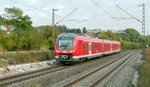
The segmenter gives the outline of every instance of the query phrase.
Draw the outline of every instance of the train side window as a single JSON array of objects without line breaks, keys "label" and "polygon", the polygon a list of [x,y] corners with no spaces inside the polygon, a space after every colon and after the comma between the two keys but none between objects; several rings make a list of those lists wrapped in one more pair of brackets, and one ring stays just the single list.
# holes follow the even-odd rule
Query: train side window
[{"label": "train side window", "polygon": [[84,44],[84,50],[86,50],[86,44]]},{"label": "train side window", "polygon": [[94,44],[92,44],[92,50],[94,50]]},{"label": "train side window", "polygon": [[88,45],[86,44],[83,45],[83,50],[88,50]]},{"label": "train side window", "polygon": [[85,44],[83,44],[83,50],[85,50]]},{"label": "train side window", "polygon": [[83,44],[83,50],[88,50],[87,45],[88,44]]},{"label": "train side window", "polygon": [[90,49],[88,48],[88,44],[86,44],[86,50]]},{"label": "train side window", "polygon": [[96,50],[98,50],[98,45],[96,45]]},{"label": "train side window", "polygon": [[83,41],[79,41],[79,46],[81,46],[82,42]]}]

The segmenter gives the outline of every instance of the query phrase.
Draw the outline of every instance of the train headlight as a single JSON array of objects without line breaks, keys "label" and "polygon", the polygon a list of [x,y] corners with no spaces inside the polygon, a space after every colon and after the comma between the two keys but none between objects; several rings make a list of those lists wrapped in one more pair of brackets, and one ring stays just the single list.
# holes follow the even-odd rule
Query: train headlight
[{"label": "train headlight", "polygon": [[56,52],[61,52],[57,50],[56,50]]}]

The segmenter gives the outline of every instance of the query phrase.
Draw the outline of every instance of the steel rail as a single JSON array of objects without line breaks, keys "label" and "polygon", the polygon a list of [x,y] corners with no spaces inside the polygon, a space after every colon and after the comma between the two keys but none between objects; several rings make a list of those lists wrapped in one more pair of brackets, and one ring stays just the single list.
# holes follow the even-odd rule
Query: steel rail
[{"label": "steel rail", "polygon": [[[63,85],[62,87],[70,87],[77,83],[77,82],[81,82],[79,81],[83,80],[88,77],[99,71],[107,66],[108,66],[117,61],[124,57],[129,56],[130,57],[135,53],[131,53],[127,55],[124,55],[110,62],[105,64],[101,67],[95,70],[84,75],[68,83]],[[93,86],[94,86],[94,85],[93,84]],[[92,86],[91,85],[91,87],[92,87]]]},{"label": "steel rail", "polygon": [[132,57],[135,53],[134,53],[131,55],[119,64],[108,72],[107,72],[99,79],[94,83],[89,86],[90,87],[95,87],[106,78],[110,75],[122,65],[126,64]]},{"label": "steel rail", "polygon": [[24,80],[33,78],[39,76],[54,72],[68,68],[66,67],[62,67],[56,66],[54,67],[50,67],[37,70],[27,72],[15,74],[13,75],[9,75],[5,77],[0,78],[0,87],[6,87],[4,86],[9,85],[13,83],[24,81]]}]

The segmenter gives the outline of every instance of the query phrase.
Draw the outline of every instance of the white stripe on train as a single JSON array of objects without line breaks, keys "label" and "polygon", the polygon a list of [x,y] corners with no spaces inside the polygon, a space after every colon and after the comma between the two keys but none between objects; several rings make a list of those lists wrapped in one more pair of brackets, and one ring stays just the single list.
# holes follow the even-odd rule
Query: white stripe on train
[{"label": "white stripe on train", "polygon": [[[91,54],[79,56],[73,56],[73,59],[76,60],[77,58],[77,60],[81,58],[86,57],[89,59],[103,55],[106,55],[118,52],[121,50],[117,50],[115,51],[109,52],[105,52],[101,53]],[[58,59],[58,56],[55,56],[56,59]]]}]

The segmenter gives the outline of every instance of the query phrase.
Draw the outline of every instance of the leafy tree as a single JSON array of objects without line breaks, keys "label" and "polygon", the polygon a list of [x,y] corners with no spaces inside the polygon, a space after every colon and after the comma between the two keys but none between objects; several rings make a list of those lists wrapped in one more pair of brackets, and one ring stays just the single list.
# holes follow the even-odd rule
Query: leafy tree
[{"label": "leafy tree", "polygon": [[147,36],[142,36],[137,39],[138,41],[138,42],[142,43],[142,44],[144,47],[149,44],[149,37]]},{"label": "leafy tree", "polygon": [[66,32],[71,33],[76,33],[81,34],[81,30],[79,28],[75,29],[77,28],[71,28],[73,29],[68,28]]},{"label": "leafy tree", "polygon": [[145,43],[147,42],[147,40],[145,36],[140,36],[142,37],[137,38],[138,42]]},{"label": "leafy tree", "polygon": [[3,22],[3,19],[0,15],[0,26],[1,26]]},{"label": "leafy tree", "polygon": [[4,55],[5,53],[6,44],[7,42],[6,31],[2,30],[0,30],[0,44],[2,45],[3,53]]},{"label": "leafy tree", "polygon": [[81,35],[81,29],[77,28],[68,28],[64,25],[60,26],[62,25],[57,25],[59,26],[55,26],[55,27],[59,32],[64,33],[80,33]]},{"label": "leafy tree", "polygon": [[120,32],[116,34],[121,37],[123,41],[130,41],[129,35],[124,31],[126,30],[123,30],[120,34]]},{"label": "leafy tree", "polygon": [[132,28],[129,28],[125,30],[127,38],[128,36],[130,40],[130,41],[134,42],[138,42],[137,39],[138,38],[141,36],[139,32],[136,30]]},{"label": "leafy tree", "polygon": [[103,39],[109,39],[109,37],[107,33],[108,32],[101,32],[98,36],[98,38]]},{"label": "leafy tree", "polygon": [[82,31],[84,35],[85,34],[86,34],[87,31],[86,28],[87,27],[83,27]]},{"label": "leafy tree", "polygon": [[[31,31],[33,30],[31,29],[33,29],[31,24],[32,24],[31,20],[30,20],[31,18],[27,15],[25,15],[24,17],[23,12],[21,9],[14,7],[10,8],[6,8],[5,11],[6,12],[4,16],[6,16],[5,19],[4,23],[6,24],[4,25],[12,25],[14,29],[12,32],[12,36],[15,42],[16,42],[15,46],[16,44],[17,54],[20,47],[21,49],[23,45],[24,46],[26,39],[28,36],[28,32]],[[7,19],[7,15],[9,15],[9,16]]]},{"label": "leafy tree", "polygon": [[86,34],[92,37],[95,37],[95,34],[92,32],[87,32]]},{"label": "leafy tree", "polygon": [[98,38],[104,39],[115,40],[120,41],[121,39],[121,38],[118,34],[111,31],[112,30],[109,30],[99,33]]},{"label": "leafy tree", "polygon": [[[6,18],[6,19],[4,20],[9,21],[10,24],[13,25],[15,30],[25,31],[26,30],[31,30],[32,28],[32,24],[31,26],[32,22],[30,19],[32,19],[27,15],[25,15],[24,17],[23,12],[21,9],[14,7],[10,8],[5,8],[5,12],[7,12],[3,15],[7,17]],[[7,16],[8,14],[9,16],[8,18]],[[6,24],[8,25],[7,22]]]},{"label": "leafy tree", "polygon": [[[30,44],[31,43],[32,46],[32,48],[37,48],[39,51],[44,43],[44,39],[40,29],[37,28],[35,28],[32,33],[30,35],[33,35],[31,36],[32,37],[32,39],[31,38],[29,38],[30,40],[28,40]],[[32,43],[31,42],[32,42]]]},{"label": "leafy tree", "polygon": [[[55,41],[58,35],[59,33],[60,35],[60,31],[59,31],[57,26],[50,26],[46,25],[48,26],[42,26],[38,27],[38,31],[39,30],[41,34],[41,39],[42,37],[44,44],[43,42],[43,46],[45,46],[49,48],[53,48]],[[60,26],[59,27],[60,29]]]},{"label": "leafy tree", "polygon": [[10,8],[5,8],[6,14],[10,15],[12,19],[23,15],[23,11],[21,9],[14,7]]},{"label": "leafy tree", "polygon": [[60,32],[67,32],[68,28],[64,25],[60,26],[62,25],[59,25],[54,27],[57,27]]}]

